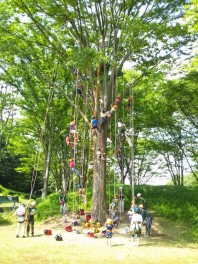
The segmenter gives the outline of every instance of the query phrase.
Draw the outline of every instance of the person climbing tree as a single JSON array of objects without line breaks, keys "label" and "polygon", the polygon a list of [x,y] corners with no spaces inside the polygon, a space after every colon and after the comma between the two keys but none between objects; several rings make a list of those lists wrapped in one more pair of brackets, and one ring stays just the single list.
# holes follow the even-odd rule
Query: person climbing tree
[{"label": "person climbing tree", "polygon": [[96,132],[98,129],[98,121],[95,116],[92,116],[91,127],[91,132],[92,134],[96,133]]},{"label": "person climbing tree", "polygon": [[77,93],[80,97],[84,98],[85,97],[83,93],[83,86],[84,85],[80,84],[79,85],[77,88]]},{"label": "person climbing tree", "polygon": [[70,133],[76,133],[76,129],[75,122],[73,120],[70,124]]},{"label": "person climbing tree", "polygon": [[72,141],[71,143],[70,136],[69,134],[66,134],[65,139],[66,145],[69,146],[73,146],[74,144]]},{"label": "person climbing tree", "polygon": [[74,172],[76,176],[81,176],[80,172],[75,168],[75,163],[73,158],[71,158],[70,161],[69,165],[70,169],[70,171]]}]

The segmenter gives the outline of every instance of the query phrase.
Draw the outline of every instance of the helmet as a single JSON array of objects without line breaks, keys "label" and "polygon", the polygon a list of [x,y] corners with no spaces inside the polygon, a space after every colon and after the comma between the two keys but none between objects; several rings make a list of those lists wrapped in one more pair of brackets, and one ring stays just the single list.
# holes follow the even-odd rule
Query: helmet
[{"label": "helmet", "polygon": [[90,223],[88,222],[86,222],[84,226],[87,228],[90,227]]},{"label": "helmet", "polygon": [[141,197],[142,196],[140,192],[139,194],[138,192],[137,197]]},{"label": "helmet", "polygon": [[36,204],[36,202],[34,201],[30,204],[33,206],[37,205]]},{"label": "helmet", "polygon": [[106,222],[106,224],[112,225],[113,222],[112,219],[108,218]]},{"label": "helmet", "polygon": [[25,206],[24,202],[21,202],[20,204],[21,206]]},{"label": "helmet", "polygon": [[101,227],[101,222],[97,222],[96,225],[99,227]]},{"label": "helmet", "polygon": [[62,234],[58,234],[55,236],[55,240],[58,241],[62,241],[63,239],[61,235]]},{"label": "helmet", "polygon": [[135,213],[140,213],[140,208],[139,207],[135,207],[134,210]]},{"label": "helmet", "polygon": [[92,119],[95,119],[95,116],[92,116]]}]

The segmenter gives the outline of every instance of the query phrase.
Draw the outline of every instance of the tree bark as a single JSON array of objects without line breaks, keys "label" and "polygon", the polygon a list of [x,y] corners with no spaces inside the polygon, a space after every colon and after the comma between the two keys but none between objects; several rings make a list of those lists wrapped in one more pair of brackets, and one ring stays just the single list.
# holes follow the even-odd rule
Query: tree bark
[{"label": "tree bark", "polygon": [[[97,134],[94,138],[94,166],[93,183],[92,204],[92,216],[95,220],[104,221],[106,217],[107,212],[106,211],[106,157],[107,129],[107,124],[106,124],[103,131],[100,132],[102,133],[97,133]],[[97,152],[97,150],[98,146],[101,150],[101,158],[98,157]],[[102,160],[104,156],[105,160]]]}]

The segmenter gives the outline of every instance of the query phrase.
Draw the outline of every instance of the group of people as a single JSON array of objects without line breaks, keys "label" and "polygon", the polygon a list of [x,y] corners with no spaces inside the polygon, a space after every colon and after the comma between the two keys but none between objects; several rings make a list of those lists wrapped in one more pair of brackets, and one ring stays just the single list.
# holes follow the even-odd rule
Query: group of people
[{"label": "group of people", "polygon": [[142,196],[141,193],[138,193],[136,197],[135,196],[132,202],[132,205],[129,211],[128,211],[130,223],[130,227],[131,237],[132,243],[134,240],[134,238],[137,234],[137,242],[139,243],[141,232],[142,234],[142,230],[143,226],[145,226],[146,232],[146,237],[149,237],[152,223],[152,217],[149,211],[148,210],[147,205],[145,200]]},{"label": "group of people", "polygon": [[[152,217],[149,211],[148,210],[147,205],[145,200],[139,192],[135,198],[134,196],[130,210],[128,212],[130,223],[131,242],[135,242],[134,241],[135,236],[137,236],[137,245],[139,244],[141,233],[142,235],[142,229],[144,225],[145,227],[145,233],[146,237],[149,237],[152,223]],[[118,206],[118,198],[116,197],[115,196],[112,202],[109,207],[109,214],[107,220],[105,224],[106,230],[107,246],[111,246],[112,231],[114,227],[116,227],[118,223],[119,218],[116,214],[116,206]]]},{"label": "group of people", "polygon": [[[134,196],[130,210],[128,212],[130,223],[131,240],[134,241],[135,236],[137,236],[137,243],[139,243],[142,229],[145,224],[146,236],[149,237],[150,233],[152,222],[152,217],[147,208],[147,205],[144,198],[142,196],[139,192],[135,198]],[[16,232],[16,237],[19,237],[19,232],[21,228],[22,233],[22,237],[25,238],[25,231],[28,238],[30,232],[33,237],[34,235],[34,216],[36,212],[36,203],[37,202],[33,201],[26,206],[22,201],[19,206],[15,212],[15,214],[18,218],[18,222]],[[107,220],[105,224],[106,230],[107,245],[111,247],[111,239],[113,234],[112,231],[114,227],[118,226],[119,222],[119,215],[123,212],[119,212],[119,200],[122,201],[122,197],[115,196],[113,200],[109,207],[109,212]],[[59,192],[60,214],[67,214],[67,194],[60,189]],[[25,229],[26,226],[26,231]]]},{"label": "group of people", "polygon": [[78,132],[76,126],[75,121],[73,121],[70,123],[69,130],[69,134],[66,134],[65,138],[66,146],[71,147],[71,156],[72,156],[69,161],[69,166],[71,174],[72,173],[74,173],[74,183],[77,187],[80,183],[79,184],[79,180],[80,182],[79,177],[81,177],[81,174],[79,170],[75,168],[77,167],[76,166],[73,155],[74,157],[75,149],[78,141]]},{"label": "group of people", "polygon": [[[17,223],[16,236],[18,239],[20,230],[21,230],[22,234],[22,237],[25,238],[25,230],[28,238],[30,232],[33,237],[34,235],[34,216],[36,212],[36,202],[34,201],[30,202],[27,206],[22,202],[17,209],[16,208],[15,214],[17,217]],[[25,228],[25,224],[26,226],[26,231]]]}]

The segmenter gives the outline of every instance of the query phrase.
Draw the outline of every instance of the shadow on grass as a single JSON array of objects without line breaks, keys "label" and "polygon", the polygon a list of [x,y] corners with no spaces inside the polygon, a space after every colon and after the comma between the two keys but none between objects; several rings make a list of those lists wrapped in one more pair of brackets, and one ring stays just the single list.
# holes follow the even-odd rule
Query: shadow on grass
[{"label": "shadow on grass", "polygon": [[6,220],[5,221],[1,221],[0,224],[0,226],[6,226],[14,224],[10,221]]},{"label": "shadow on grass", "polygon": [[111,247],[116,247],[125,246],[125,244],[123,243],[121,244],[112,244]]},{"label": "shadow on grass", "polygon": [[145,236],[142,240],[142,244],[143,243],[147,246],[154,246],[152,245],[159,246],[166,246],[166,247],[170,246],[183,247],[183,246],[188,244],[189,243],[193,243],[191,231],[190,227],[186,224],[180,221],[175,221],[168,219],[157,217],[155,217],[155,221],[153,223],[151,230],[151,236],[147,238]]}]

